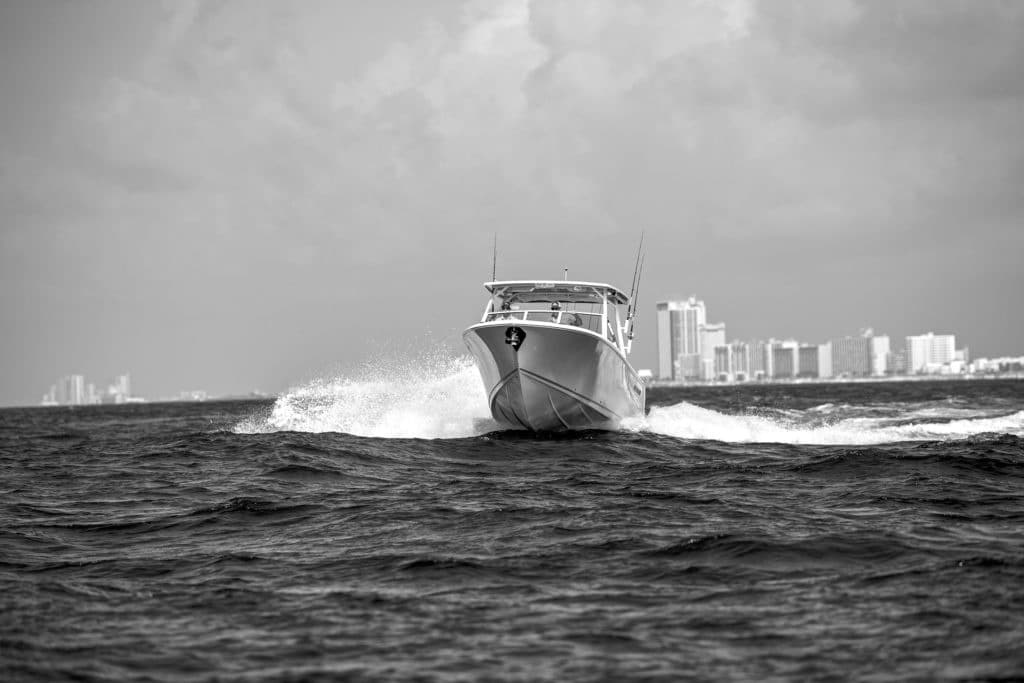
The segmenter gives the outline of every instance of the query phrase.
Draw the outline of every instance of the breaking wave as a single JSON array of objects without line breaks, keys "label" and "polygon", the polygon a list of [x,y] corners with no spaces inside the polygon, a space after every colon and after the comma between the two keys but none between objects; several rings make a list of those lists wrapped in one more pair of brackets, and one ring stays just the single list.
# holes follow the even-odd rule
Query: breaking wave
[{"label": "breaking wave", "polygon": [[307,432],[342,432],[358,436],[385,438],[458,438],[479,435],[497,429],[497,424],[491,419],[479,374],[471,358],[437,355],[400,361],[388,360],[367,363],[351,377],[318,379],[291,390],[278,398],[267,416],[253,416],[234,426],[235,433],[266,433],[282,431]]}]

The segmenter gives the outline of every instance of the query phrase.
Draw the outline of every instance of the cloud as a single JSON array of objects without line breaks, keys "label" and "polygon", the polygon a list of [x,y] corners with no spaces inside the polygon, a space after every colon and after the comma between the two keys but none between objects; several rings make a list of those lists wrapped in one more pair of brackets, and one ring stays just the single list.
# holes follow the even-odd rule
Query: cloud
[{"label": "cloud", "polygon": [[294,8],[255,3],[172,3],[141,71],[111,80],[98,101],[81,109],[75,128],[84,174],[98,168],[112,195],[170,217],[176,204],[215,205],[234,231],[287,232],[289,239],[323,240],[327,223],[370,238],[350,241],[353,255],[368,255],[397,235],[467,225],[477,219],[610,232],[634,218],[666,227],[675,215],[723,235],[846,231],[895,223],[904,226],[931,219],[929,205],[997,186],[995,204],[1013,203],[1009,189],[1019,176],[1020,150],[993,141],[992,127],[1011,137],[1022,93],[1015,66],[1023,61],[1018,36],[1024,12],[1008,4],[902,3],[897,7],[840,0],[825,3],[649,2],[503,0],[465,3],[456,21],[425,20],[412,34],[379,45],[376,55],[353,68],[345,44],[346,14],[329,2]]}]

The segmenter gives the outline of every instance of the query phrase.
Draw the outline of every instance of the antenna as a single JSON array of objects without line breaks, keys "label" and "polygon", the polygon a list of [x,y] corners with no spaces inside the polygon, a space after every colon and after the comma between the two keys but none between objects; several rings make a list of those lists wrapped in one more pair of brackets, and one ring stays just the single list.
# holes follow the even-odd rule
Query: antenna
[{"label": "antenna", "polygon": [[491,282],[496,281],[496,272],[497,250],[497,235],[498,234],[494,233],[493,240],[493,248],[492,271],[492,275]]}]

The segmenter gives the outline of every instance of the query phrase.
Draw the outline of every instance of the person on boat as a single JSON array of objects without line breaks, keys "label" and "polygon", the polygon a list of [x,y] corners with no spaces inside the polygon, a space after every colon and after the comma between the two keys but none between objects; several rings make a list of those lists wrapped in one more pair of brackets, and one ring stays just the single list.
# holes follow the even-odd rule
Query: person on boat
[{"label": "person on boat", "polygon": [[560,303],[556,301],[552,303],[551,308],[551,322],[558,322],[559,317],[561,308]]},{"label": "person on boat", "polygon": [[508,320],[512,318],[511,309],[511,305],[509,301],[505,299],[501,306],[501,310],[500,319]]}]

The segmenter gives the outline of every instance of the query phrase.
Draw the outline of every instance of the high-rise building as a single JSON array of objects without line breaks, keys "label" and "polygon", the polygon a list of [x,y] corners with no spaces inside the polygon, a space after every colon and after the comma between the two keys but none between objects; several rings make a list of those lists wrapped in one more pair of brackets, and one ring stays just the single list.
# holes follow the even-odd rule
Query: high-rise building
[{"label": "high-rise building", "polygon": [[931,332],[926,334],[906,337],[906,372],[912,374],[934,372],[955,359],[955,335],[938,335]]},{"label": "high-rise building", "polygon": [[830,378],[833,376],[832,367],[832,347],[830,341],[818,346],[819,351],[818,356],[818,378]]},{"label": "high-rise building", "polygon": [[691,296],[687,301],[666,301],[657,303],[657,320],[658,376],[662,379],[697,379],[700,375],[701,352],[699,330],[706,321],[706,311],[704,303]]},{"label": "high-rise building", "polygon": [[820,347],[818,345],[800,344],[798,351],[798,367],[797,376],[807,378],[815,378],[819,377],[819,351]]},{"label": "high-rise building", "polygon": [[907,352],[905,348],[901,349],[896,349],[892,351],[890,361],[890,371],[892,374],[899,375],[907,374]]},{"label": "high-rise building", "polygon": [[131,391],[130,374],[127,373],[123,375],[117,376],[115,380],[115,387],[117,388],[117,392],[126,398],[131,397]]},{"label": "high-rise building", "polygon": [[771,344],[771,349],[773,369],[773,378],[791,378],[796,376],[799,368],[799,343],[794,340],[779,341],[775,340],[770,340]]},{"label": "high-rise building", "polygon": [[716,369],[716,349],[720,346],[726,346],[726,332],[724,323],[704,323],[699,328],[699,344],[701,363],[700,379],[707,381],[715,379],[717,374]]},{"label": "high-rise building", "polygon": [[870,374],[874,376],[884,376],[889,372],[889,368],[891,351],[889,337],[885,335],[879,335],[870,337]]},{"label": "high-rise building", "polygon": [[749,345],[745,342],[736,340],[729,345],[730,351],[730,367],[731,379],[735,381],[745,381],[749,380],[751,376],[750,369],[750,352]]},{"label": "high-rise building", "polygon": [[733,377],[731,346],[727,344],[722,344],[714,347],[713,375],[713,379],[725,381],[732,381]]},{"label": "high-rise building", "polygon": [[774,369],[771,343],[761,340],[754,340],[749,343],[750,365],[750,378],[756,380],[764,380],[771,379],[774,375]]},{"label": "high-rise building", "polygon": [[831,355],[833,376],[839,377],[846,376],[867,376],[870,372],[871,365],[870,342],[871,337],[866,335],[840,338],[830,340],[832,350]]},{"label": "high-rise building", "polygon": [[82,405],[86,403],[86,392],[84,378],[82,375],[70,375],[59,378],[56,387],[56,402],[62,405]]}]

